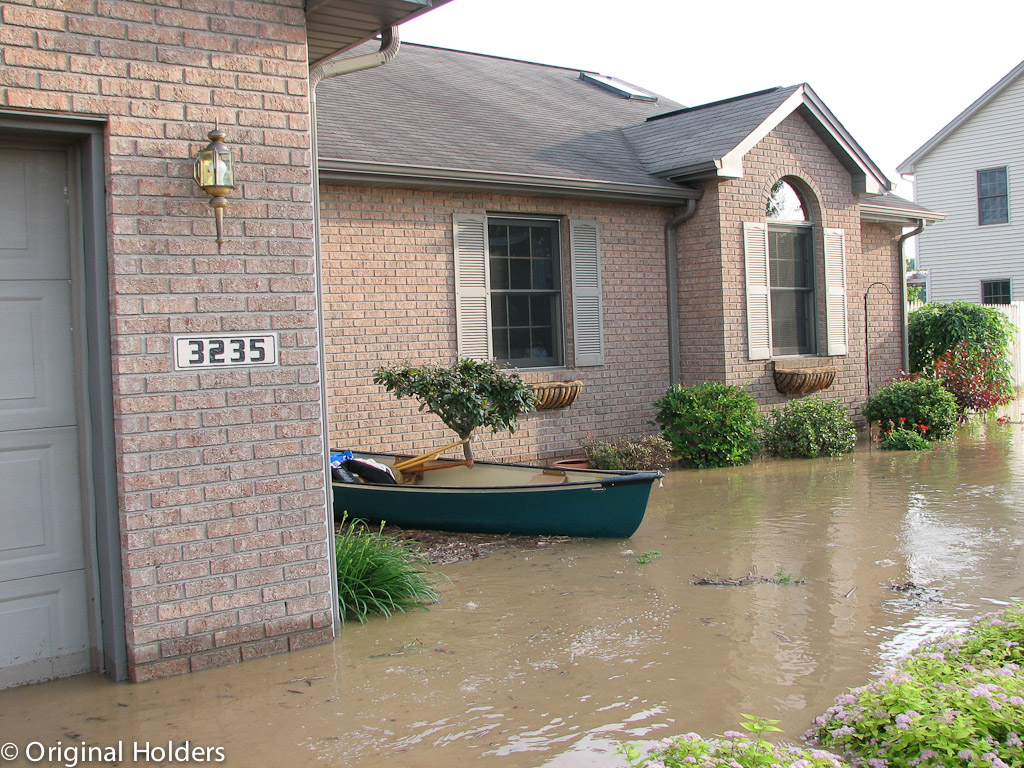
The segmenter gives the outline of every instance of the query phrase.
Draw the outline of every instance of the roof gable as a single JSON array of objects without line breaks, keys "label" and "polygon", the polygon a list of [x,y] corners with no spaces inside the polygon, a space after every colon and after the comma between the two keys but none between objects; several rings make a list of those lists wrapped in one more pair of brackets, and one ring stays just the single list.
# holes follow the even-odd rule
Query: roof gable
[{"label": "roof gable", "polygon": [[775,88],[696,107],[683,109],[650,118],[643,124],[626,128],[625,132],[645,166],[652,174],[678,182],[710,177],[742,178],[744,155],[789,116],[798,110],[854,176],[855,193],[882,194],[891,188],[889,181],[806,83],[785,88]]},{"label": "roof gable", "polygon": [[1001,94],[1019,78],[1024,76],[1024,60],[958,115],[923,145],[897,166],[897,171],[902,174],[913,174],[917,163],[986,106]]}]

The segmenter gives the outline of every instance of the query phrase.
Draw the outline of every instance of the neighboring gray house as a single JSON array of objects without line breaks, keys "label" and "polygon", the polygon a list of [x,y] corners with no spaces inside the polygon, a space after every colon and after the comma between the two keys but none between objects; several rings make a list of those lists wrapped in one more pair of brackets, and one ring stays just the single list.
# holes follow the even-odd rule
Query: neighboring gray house
[{"label": "neighboring gray house", "polygon": [[945,223],[921,233],[918,244],[917,268],[929,273],[928,298],[935,301],[959,300],[978,303],[1001,304],[1024,298],[1024,65],[1023,61],[897,167],[901,174],[914,176],[916,201],[927,208],[946,213]]}]

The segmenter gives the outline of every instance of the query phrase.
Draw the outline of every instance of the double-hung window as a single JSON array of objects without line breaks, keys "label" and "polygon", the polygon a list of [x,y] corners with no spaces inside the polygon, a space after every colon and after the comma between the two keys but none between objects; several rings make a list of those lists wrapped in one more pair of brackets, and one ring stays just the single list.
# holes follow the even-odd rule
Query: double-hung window
[{"label": "double-hung window", "polygon": [[518,367],[558,366],[562,364],[561,319],[561,252],[558,220],[489,217],[487,221],[492,347],[494,357]]},{"label": "double-hung window", "polygon": [[[563,273],[564,252],[562,219],[500,215],[454,214],[453,221],[458,355],[475,359],[494,359],[519,368],[566,365],[568,343],[565,330],[569,328],[575,366],[591,366],[604,364],[603,317],[601,285],[600,238],[596,221],[568,221],[569,281]],[[566,322],[567,306],[566,291],[571,295],[571,326]]]},{"label": "double-hung window", "polygon": [[978,171],[977,176],[978,204],[978,217],[979,225],[1008,223],[1008,195],[1007,172],[1006,167],[991,169]]}]

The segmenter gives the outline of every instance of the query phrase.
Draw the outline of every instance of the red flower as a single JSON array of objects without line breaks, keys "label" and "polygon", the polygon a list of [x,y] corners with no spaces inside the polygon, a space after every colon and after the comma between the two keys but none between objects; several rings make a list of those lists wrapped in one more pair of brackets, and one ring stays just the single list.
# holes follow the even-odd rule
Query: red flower
[{"label": "red flower", "polygon": [[923,432],[927,432],[930,428],[929,426],[924,424],[920,424],[919,426],[922,431]]},{"label": "red flower", "polygon": [[907,418],[902,416],[898,418],[901,424],[905,423],[907,420]]}]

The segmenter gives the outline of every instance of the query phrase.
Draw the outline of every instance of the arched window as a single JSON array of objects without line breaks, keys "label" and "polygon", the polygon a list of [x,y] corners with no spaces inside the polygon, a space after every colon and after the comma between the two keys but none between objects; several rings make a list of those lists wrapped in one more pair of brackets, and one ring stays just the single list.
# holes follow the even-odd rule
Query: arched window
[{"label": "arched window", "polygon": [[796,188],[785,180],[779,180],[773,187],[765,211],[768,222],[768,248],[771,316],[771,351],[773,356],[809,354],[816,352],[815,249],[812,223],[807,213],[808,209]]}]

